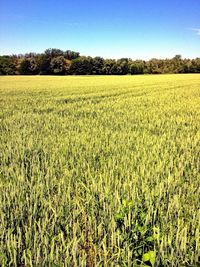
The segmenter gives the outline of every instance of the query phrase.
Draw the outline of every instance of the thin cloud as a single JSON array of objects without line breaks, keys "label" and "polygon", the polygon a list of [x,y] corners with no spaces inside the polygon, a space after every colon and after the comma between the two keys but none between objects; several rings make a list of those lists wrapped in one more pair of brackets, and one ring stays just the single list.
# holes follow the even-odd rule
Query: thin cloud
[{"label": "thin cloud", "polygon": [[200,28],[193,28],[189,29],[191,30],[196,33],[196,34],[200,36]]}]

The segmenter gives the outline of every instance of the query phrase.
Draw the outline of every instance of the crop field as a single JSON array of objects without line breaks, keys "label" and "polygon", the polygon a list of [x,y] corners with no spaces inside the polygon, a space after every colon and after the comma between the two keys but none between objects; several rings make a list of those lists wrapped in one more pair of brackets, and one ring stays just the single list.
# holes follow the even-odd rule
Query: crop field
[{"label": "crop field", "polygon": [[200,75],[195,74],[175,75],[113,76],[64,76],[30,76],[0,77],[0,266],[54,266],[86,267],[101,266],[126,267],[133,266],[199,266],[200,262]]}]

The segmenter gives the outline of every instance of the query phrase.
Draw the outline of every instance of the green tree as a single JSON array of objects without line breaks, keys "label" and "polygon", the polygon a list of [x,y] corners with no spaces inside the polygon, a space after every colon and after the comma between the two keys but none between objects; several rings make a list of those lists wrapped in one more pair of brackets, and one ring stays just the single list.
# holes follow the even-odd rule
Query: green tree
[{"label": "green tree", "polygon": [[200,58],[195,58],[197,59],[193,59],[191,62],[191,67],[190,72],[196,73],[200,73]]},{"label": "green tree", "polygon": [[132,75],[135,74],[143,74],[144,72],[144,70],[145,66],[143,61],[135,61],[131,64],[130,68],[130,72]]},{"label": "green tree", "polygon": [[181,55],[176,55],[176,56],[172,58],[171,63],[173,66],[173,72],[176,73],[183,73],[184,68],[183,67],[183,61]]},{"label": "green tree", "polygon": [[64,57],[69,60],[72,60],[77,58],[80,57],[80,53],[79,52],[75,52],[70,50],[68,50],[64,52]]},{"label": "green tree", "polygon": [[100,57],[96,57],[92,59],[92,74],[100,75],[103,74],[104,59]]},{"label": "green tree", "polygon": [[110,74],[114,75],[118,75],[122,74],[122,70],[120,65],[116,63],[111,67],[110,72]]},{"label": "green tree", "polygon": [[26,58],[22,60],[19,66],[19,73],[23,75],[31,75],[38,74],[39,68],[38,70],[38,65],[35,59],[36,58]]},{"label": "green tree", "polygon": [[52,58],[60,56],[64,56],[64,51],[63,51],[59,49],[53,48],[48,48],[50,49],[46,49],[44,53],[46,56],[52,59]]},{"label": "green tree", "polygon": [[73,60],[72,60],[71,64],[70,71],[72,74],[81,75],[88,75],[92,74],[92,69],[93,67],[92,62],[92,58],[90,57],[80,57],[78,58],[77,58]]},{"label": "green tree", "polygon": [[16,74],[16,62],[13,57],[7,56],[0,56],[0,75],[12,75]]},{"label": "green tree", "polygon": [[41,75],[45,75],[52,74],[51,67],[50,68],[51,59],[47,56],[45,54],[41,54],[43,55],[40,55],[38,60],[39,74]]},{"label": "green tree", "polygon": [[112,67],[116,64],[116,61],[112,59],[106,59],[105,61],[104,59],[103,74],[109,75],[112,74],[112,71],[110,70],[114,69],[114,71],[116,67]]},{"label": "green tree", "polygon": [[129,59],[127,58],[122,58],[118,60],[117,59],[117,64],[119,68],[120,72],[119,74],[124,75],[128,74],[129,72]]},{"label": "green tree", "polygon": [[62,75],[64,75],[66,71],[66,62],[64,56],[57,56],[59,57],[55,57],[51,60],[50,65],[51,70],[53,74]]}]

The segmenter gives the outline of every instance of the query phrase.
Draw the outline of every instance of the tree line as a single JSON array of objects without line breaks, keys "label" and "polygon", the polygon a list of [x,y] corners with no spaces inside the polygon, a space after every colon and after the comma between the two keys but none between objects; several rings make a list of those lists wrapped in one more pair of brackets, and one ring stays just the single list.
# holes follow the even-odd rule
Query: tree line
[{"label": "tree line", "polygon": [[0,56],[0,75],[105,75],[148,74],[180,73],[200,73],[200,58],[192,59],[183,59],[181,55],[177,55],[171,59],[156,59],[154,58],[148,61],[140,60],[133,60],[129,58],[122,58],[117,60],[113,59],[105,59],[101,57],[80,56],[80,53],[69,50],[65,51],[59,49],[51,48],[42,53],[29,53],[25,54]]}]

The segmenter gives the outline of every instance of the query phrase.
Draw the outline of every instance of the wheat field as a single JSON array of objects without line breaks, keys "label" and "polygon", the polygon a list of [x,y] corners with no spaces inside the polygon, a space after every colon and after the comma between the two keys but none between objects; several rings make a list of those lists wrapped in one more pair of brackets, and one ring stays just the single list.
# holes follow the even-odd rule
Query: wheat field
[{"label": "wheat field", "polygon": [[74,267],[113,266],[199,266],[200,262],[200,74],[184,74],[179,75],[109,76],[53,76],[17,76],[0,77],[0,266],[70,266]]}]

